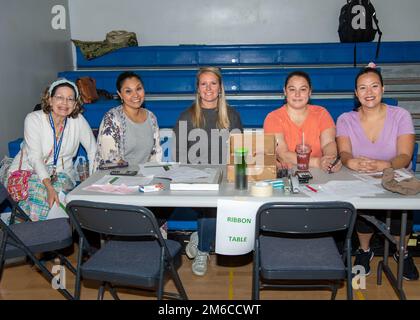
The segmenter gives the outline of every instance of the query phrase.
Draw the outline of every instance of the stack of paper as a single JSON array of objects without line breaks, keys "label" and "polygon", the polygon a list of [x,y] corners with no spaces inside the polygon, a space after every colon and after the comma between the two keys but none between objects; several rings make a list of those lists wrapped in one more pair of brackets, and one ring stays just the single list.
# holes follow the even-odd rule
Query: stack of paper
[{"label": "stack of paper", "polygon": [[215,191],[219,190],[219,184],[222,177],[222,173],[220,168],[207,168],[200,170],[194,168],[188,167],[180,167],[178,172],[171,177],[175,178],[170,182],[170,190],[182,190],[211,191]]}]

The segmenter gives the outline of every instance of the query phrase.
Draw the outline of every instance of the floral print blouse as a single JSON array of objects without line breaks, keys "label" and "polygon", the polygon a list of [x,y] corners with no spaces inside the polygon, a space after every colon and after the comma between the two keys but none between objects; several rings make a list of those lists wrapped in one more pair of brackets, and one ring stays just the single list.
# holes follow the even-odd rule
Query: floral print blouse
[{"label": "floral print blouse", "polygon": [[[94,171],[96,171],[100,164],[110,162],[112,163],[124,160],[125,155],[126,141],[127,120],[125,114],[124,114],[122,105],[111,109],[105,114],[100,126],[97,139],[97,150],[94,163]],[[160,145],[159,127],[155,116],[151,111],[146,110],[150,119],[152,124],[154,145],[153,147],[148,161],[153,162],[160,162],[162,158],[162,149]]]}]

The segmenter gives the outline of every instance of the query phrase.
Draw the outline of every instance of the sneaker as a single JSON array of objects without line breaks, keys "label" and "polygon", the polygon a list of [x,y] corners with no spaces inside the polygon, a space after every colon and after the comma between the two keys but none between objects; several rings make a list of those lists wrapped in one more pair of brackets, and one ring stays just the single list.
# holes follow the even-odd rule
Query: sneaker
[{"label": "sneaker", "polygon": [[160,226],[160,231],[162,235],[163,239],[168,239],[168,229],[167,222],[164,223],[164,224]]},{"label": "sneaker", "polygon": [[197,256],[198,248],[198,243],[199,241],[197,232],[193,232],[190,237],[190,239],[185,249],[186,255],[191,259],[195,258]]},{"label": "sneaker", "polygon": [[354,266],[360,266],[364,268],[365,272],[364,276],[368,276],[370,273],[370,261],[374,258],[374,253],[370,248],[366,253],[363,249],[359,248],[356,253],[355,257]]},{"label": "sneaker", "polygon": [[[419,273],[417,268],[410,253],[407,253],[404,258],[403,273],[403,278],[408,281],[414,280],[418,280],[419,278]],[[398,263],[399,257],[398,253],[396,251],[393,256],[394,260]]]},{"label": "sneaker", "polygon": [[209,258],[209,254],[208,252],[204,252],[197,250],[197,254],[192,264],[192,270],[195,275],[202,276],[207,272],[207,267]]}]

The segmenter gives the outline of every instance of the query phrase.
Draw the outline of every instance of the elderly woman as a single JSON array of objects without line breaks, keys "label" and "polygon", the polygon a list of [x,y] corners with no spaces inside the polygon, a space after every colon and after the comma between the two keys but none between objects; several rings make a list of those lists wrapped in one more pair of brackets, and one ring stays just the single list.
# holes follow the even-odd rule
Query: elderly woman
[{"label": "elderly woman", "polygon": [[[378,69],[369,67],[360,71],[355,80],[355,94],[360,105],[354,111],[342,114],[337,120],[337,139],[339,150],[343,164],[352,170],[359,172],[380,172],[387,168],[399,169],[409,166],[412,157],[415,139],[414,128],[410,113],[405,109],[394,106],[390,106],[382,103],[382,99],[384,91],[384,85],[382,76]],[[373,226],[359,217],[356,224],[356,229],[360,244],[354,264],[363,267],[367,276],[370,272],[370,262],[374,255],[370,247],[370,241],[374,231]],[[410,254],[405,250],[403,277],[407,280],[416,280],[420,277],[418,271]],[[391,225],[391,232],[399,244],[400,220],[393,219]],[[410,213],[407,228],[408,235],[412,229],[412,216]],[[378,214],[374,210],[363,214]],[[379,213],[378,218],[383,218],[385,214]],[[394,253],[394,259],[398,260],[398,256]],[[407,235],[406,242],[409,240]]]},{"label": "elderly woman", "polygon": [[[199,70],[196,76],[196,94],[195,101],[188,109],[181,113],[174,129],[176,137],[176,160],[182,163],[197,164],[226,164],[227,156],[227,140],[232,129],[242,132],[243,128],[239,113],[227,104],[221,73],[218,68],[206,67]],[[194,274],[201,276],[206,274],[210,250],[215,242],[216,220],[216,210],[199,208],[198,231],[193,233],[186,248],[186,253],[189,258],[194,258],[192,269]]]},{"label": "elderly woman", "polygon": [[42,97],[42,110],[32,112],[26,116],[24,126],[24,141],[20,151],[15,158],[9,170],[9,174],[19,168],[33,172],[28,183],[28,198],[19,202],[20,206],[30,215],[32,220],[44,220],[48,218],[49,211],[54,203],[59,203],[58,193],[62,190],[66,191],[72,189],[75,185],[75,179],[76,175],[72,160],[76,156],[80,143],[86,150],[91,167],[96,149],[96,143],[91,129],[85,118],[81,115],[82,105],[78,89],[74,83],[65,79],[58,79],[51,84]]},{"label": "elderly woman", "polygon": [[124,72],[119,75],[116,82],[117,92],[121,100],[121,105],[110,110],[106,113],[100,125],[98,137],[97,153],[95,159],[95,170],[102,164],[109,163],[115,163],[126,161],[131,165],[135,165],[151,161],[161,161],[162,155],[162,150],[160,144],[158,123],[154,114],[143,107],[145,99],[145,92],[143,82],[139,76],[132,72]]},{"label": "elderly woman", "polygon": [[325,108],[308,104],[312,90],[311,81],[309,75],[301,71],[296,71],[289,74],[286,79],[284,87],[284,94],[287,102],[280,108],[269,113],[264,122],[264,133],[276,133],[277,145],[277,153],[278,167],[284,164],[293,165],[297,164],[296,145],[301,143],[304,134],[305,144],[309,144],[312,150],[310,156],[309,167],[314,167],[323,169],[324,171],[335,172],[341,168],[341,162],[335,162],[337,154],[337,146],[335,140],[335,127],[333,119]]}]

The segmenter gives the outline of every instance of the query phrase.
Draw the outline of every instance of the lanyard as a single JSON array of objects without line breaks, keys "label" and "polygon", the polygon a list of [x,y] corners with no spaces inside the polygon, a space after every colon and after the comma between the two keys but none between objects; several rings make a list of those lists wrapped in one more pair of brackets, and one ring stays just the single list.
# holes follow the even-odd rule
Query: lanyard
[{"label": "lanyard", "polygon": [[54,151],[53,162],[54,168],[57,166],[58,158],[61,147],[62,142],[63,138],[64,130],[66,126],[67,122],[67,118],[65,119],[63,129],[62,129],[58,143],[57,142],[55,126],[52,117],[51,112],[49,115],[50,126],[51,125],[53,131],[54,137]]}]

